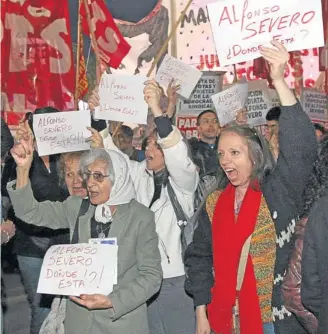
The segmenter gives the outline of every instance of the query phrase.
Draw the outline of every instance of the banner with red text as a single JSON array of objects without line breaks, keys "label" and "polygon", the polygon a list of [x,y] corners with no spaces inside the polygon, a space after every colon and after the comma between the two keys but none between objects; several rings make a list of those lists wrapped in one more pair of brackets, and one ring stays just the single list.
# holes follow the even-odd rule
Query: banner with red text
[{"label": "banner with red text", "polygon": [[43,0],[37,2],[30,0],[21,1],[9,0],[1,0],[1,47],[2,51],[1,72],[1,88],[2,110],[5,114],[5,118],[10,125],[18,124],[20,118],[28,111],[32,111],[39,107],[52,106],[61,110],[72,110],[74,106],[74,72],[71,37],[67,1],[64,0],[60,3]]},{"label": "banner with red text", "polygon": [[[111,14],[106,6],[104,0],[88,0],[88,6],[94,31],[101,59],[109,66],[114,68],[118,68],[124,58],[128,53],[130,49],[130,46],[124,38],[115,23]],[[88,35],[90,34],[89,27],[87,19],[85,6],[81,6],[82,24],[84,33]]]},{"label": "banner with red text", "polygon": [[178,129],[185,135],[187,139],[189,139],[193,137],[198,138],[197,121],[197,116],[179,116],[179,114],[176,118],[176,124]]},{"label": "banner with red text", "polygon": [[[132,6],[123,10],[123,3],[105,0],[115,21],[124,37],[132,47],[118,69],[111,70],[115,74],[137,74],[146,75],[153,61],[168,35],[168,26],[172,27],[178,18],[178,14],[182,12],[188,0],[176,1],[174,7],[171,0],[160,0],[154,8],[148,0],[142,3],[146,16],[140,20]],[[223,84],[233,83],[234,75],[234,69],[232,65],[224,67],[220,65],[218,56],[217,56],[206,4],[208,2],[214,2],[214,0],[195,0],[186,13],[171,40],[168,53],[187,64],[192,66],[202,71],[226,71],[223,80]],[[312,88],[319,75],[318,62],[319,64],[318,48],[312,49],[302,49],[301,54],[304,83],[305,87]],[[248,81],[262,79],[253,74],[253,61],[236,63],[237,75],[239,79],[244,75]],[[294,88],[294,79],[300,74],[291,61],[286,68],[285,77],[289,87]],[[125,18],[130,16],[130,22]]]},{"label": "banner with red text", "polygon": [[280,40],[286,47],[288,51],[300,50],[306,48],[320,47],[324,45],[322,10],[321,0],[294,0],[273,2],[272,0],[223,0],[212,3],[207,6],[217,53],[222,66],[228,65],[261,57],[260,50],[262,46],[270,46],[270,40],[275,39]]}]

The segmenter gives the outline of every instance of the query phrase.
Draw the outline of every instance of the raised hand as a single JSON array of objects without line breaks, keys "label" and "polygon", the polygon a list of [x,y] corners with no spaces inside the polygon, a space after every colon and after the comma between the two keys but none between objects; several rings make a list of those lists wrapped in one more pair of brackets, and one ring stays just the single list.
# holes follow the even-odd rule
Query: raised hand
[{"label": "raised hand", "polygon": [[262,50],[260,52],[264,59],[268,62],[270,70],[270,75],[272,80],[274,81],[279,80],[283,80],[284,78],[284,74],[286,65],[289,59],[289,54],[285,47],[284,48],[283,44],[276,40],[274,40],[270,42],[274,47],[275,48],[262,47]]},{"label": "raised hand", "polygon": [[149,80],[145,82],[146,87],[144,89],[144,98],[146,102],[151,110],[155,118],[156,117],[160,116],[163,114],[161,109],[160,106],[160,100],[163,93],[161,88],[158,83],[154,80]]},{"label": "raised hand", "polygon": [[173,85],[174,83],[174,79],[172,79],[169,84],[168,88],[167,89],[167,93],[169,104],[171,104],[175,105],[177,101],[177,92],[181,87],[181,85]]},{"label": "raised hand", "polygon": [[90,147],[93,148],[104,148],[103,139],[99,132],[96,130],[90,127],[87,127],[87,131],[88,129],[91,133],[92,134],[91,137],[87,138],[86,142],[90,142]]},{"label": "raised hand", "polygon": [[89,107],[91,111],[94,111],[96,107],[98,107],[100,104],[100,100],[98,92],[99,92],[99,88],[97,86],[92,92],[92,93],[89,98],[88,103]]},{"label": "raised hand", "polygon": [[15,139],[15,144],[11,150],[10,149],[11,154],[15,161],[18,168],[29,170],[31,166],[33,159],[34,144],[33,135],[31,130],[28,124],[28,121],[25,121],[23,125],[21,125],[20,130],[20,134],[19,139]]},{"label": "raised hand", "polygon": [[76,303],[85,307],[89,309],[89,310],[100,309],[108,309],[113,307],[111,302],[107,296],[99,294],[90,294],[92,295],[87,294],[83,294],[78,297],[71,296],[70,299]]},{"label": "raised hand", "polygon": [[8,220],[1,224],[1,244],[6,243],[14,236],[15,232],[15,226],[12,221]]}]

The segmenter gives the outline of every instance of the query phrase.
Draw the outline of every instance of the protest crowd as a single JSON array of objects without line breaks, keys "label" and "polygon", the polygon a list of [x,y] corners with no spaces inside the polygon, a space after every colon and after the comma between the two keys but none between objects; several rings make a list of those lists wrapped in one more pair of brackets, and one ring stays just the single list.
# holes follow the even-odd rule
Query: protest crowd
[{"label": "protest crowd", "polygon": [[[268,1],[210,0],[193,2],[193,6],[207,10],[220,70],[207,72],[168,51],[172,36],[167,34],[169,14],[162,2],[145,1],[142,7],[126,0],[119,4],[98,0],[78,0],[75,64],[73,58],[71,29],[65,17],[75,13],[66,0],[58,9],[44,0],[37,3],[8,0],[3,8],[6,23],[1,42],[3,51],[1,107],[1,224],[2,274],[19,274],[28,299],[31,315],[26,334],[328,334],[328,145],[328,0],[295,0],[299,13],[284,4],[274,6]],[[321,74],[316,85],[304,85],[300,50],[317,47]],[[236,63],[254,60],[254,71],[261,72],[256,81],[237,75]],[[135,41],[134,36],[149,36],[148,44],[136,58],[136,66],[129,64]],[[89,38],[95,65],[88,77],[83,45],[85,36]],[[181,1],[181,15],[172,31],[192,20],[192,14],[186,20],[192,1]],[[6,316],[6,287],[2,282],[2,303],[1,324]],[[291,63],[297,75],[293,84],[287,79],[286,69]],[[30,51],[18,53],[22,45],[30,47],[31,40],[35,40],[33,60]],[[10,36],[10,30],[19,32],[16,45]],[[233,79],[227,82],[228,66],[234,70]],[[23,91],[25,95],[23,106],[16,103]],[[300,26],[308,31],[301,40]],[[226,32],[232,41],[219,38]],[[31,28],[33,24],[40,29],[39,35]],[[15,333],[2,327],[3,334]],[[149,62],[152,68],[142,69]]]}]

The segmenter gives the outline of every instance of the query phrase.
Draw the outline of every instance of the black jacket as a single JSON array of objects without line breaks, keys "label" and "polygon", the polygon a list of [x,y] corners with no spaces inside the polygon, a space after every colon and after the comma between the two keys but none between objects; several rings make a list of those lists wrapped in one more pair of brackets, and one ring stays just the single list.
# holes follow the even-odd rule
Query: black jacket
[{"label": "black jacket", "polygon": [[318,319],[318,329],[317,334],[328,334],[328,196],[327,196],[317,201],[312,209],[306,226],[302,258],[302,277],[301,292],[302,302],[306,308],[310,310]]},{"label": "black jacket", "polygon": [[[299,103],[292,106],[283,106],[279,122],[279,156],[276,166],[269,176],[263,181],[262,190],[274,221],[277,237],[277,247],[272,306],[276,334],[305,334],[306,332],[293,315],[287,311],[283,304],[281,286],[284,275],[288,267],[288,262],[293,246],[293,240],[295,224],[303,208],[303,193],[312,170],[312,167],[317,155],[317,143],[313,125]],[[199,225],[194,234],[194,240],[190,245],[185,254],[185,261],[187,268],[186,290],[193,296],[196,305],[206,304],[210,302],[210,289],[213,283],[212,262],[211,254],[212,250],[211,227],[206,212],[203,212],[203,219],[199,219]]]},{"label": "black jacket", "polygon": [[211,175],[216,176],[217,172],[219,168],[218,153],[217,154],[218,137],[215,144],[213,148],[208,144],[196,138],[192,138],[188,141],[191,152],[193,162],[200,168],[199,172],[200,178],[206,175]]},{"label": "black jacket", "polygon": [[[38,227],[26,223],[16,218],[12,207],[10,207],[8,213],[8,218],[14,222],[16,226],[16,232],[14,242],[14,250],[19,255],[31,257],[43,258],[48,248],[54,244],[65,243],[69,243],[69,235],[68,230],[53,230],[48,228]],[[68,192],[59,185],[59,178],[57,170],[57,163],[60,155],[54,155],[50,156],[50,173],[41,159],[35,151],[30,172],[30,180],[35,199],[40,202],[48,200],[51,201],[64,201],[68,196]],[[9,181],[16,179],[16,164],[13,158],[9,156],[5,164],[3,171],[1,183],[1,192],[2,196],[9,197],[6,186]]]}]

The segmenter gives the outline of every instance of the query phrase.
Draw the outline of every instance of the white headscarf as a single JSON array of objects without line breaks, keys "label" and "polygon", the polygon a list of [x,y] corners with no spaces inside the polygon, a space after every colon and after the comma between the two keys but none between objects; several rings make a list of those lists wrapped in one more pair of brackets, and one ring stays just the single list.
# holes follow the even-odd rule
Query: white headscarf
[{"label": "white headscarf", "polygon": [[106,150],[110,156],[115,176],[115,180],[113,185],[111,191],[109,199],[106,203],[98,205],[95,211],[95,218],[97,222],[104,223],[108,223],[112,218],[112,213],[109,206],[115,206],[128,203],[136,197],[135,190],[133,183],[130,176],[129,168],[124,156],[116,151],[110,150]]}]

